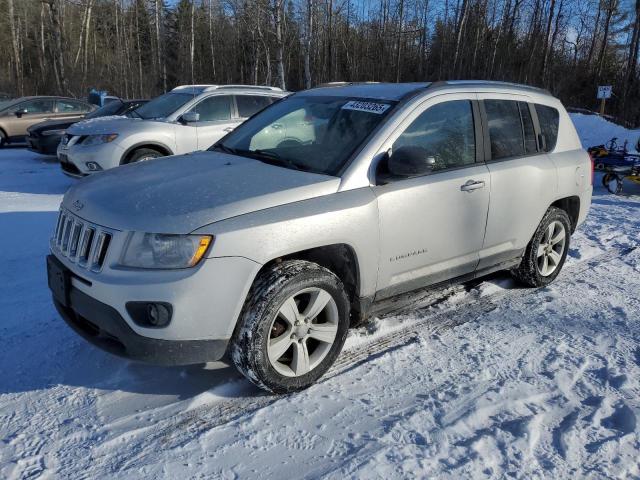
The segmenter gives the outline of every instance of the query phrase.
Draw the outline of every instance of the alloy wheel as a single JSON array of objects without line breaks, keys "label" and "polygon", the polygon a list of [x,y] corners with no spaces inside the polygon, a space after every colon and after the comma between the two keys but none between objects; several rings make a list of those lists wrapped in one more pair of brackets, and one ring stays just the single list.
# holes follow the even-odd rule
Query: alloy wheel
[{"label": "alloy wheel", "polygon": [[564,226],[561,222],[556,220],[550,223],[543,235],[537,250],[537,267],[540,274],[545,277],[549,276],[555,272],[562,260],[566,243],[567,232]]},{"label": "alloy wheel", "polygon": [[289,377],[298,377],[306,374],[318,366],[327,355],[335,341],[338,330],[339,320],[339,314],[336,302],[328,292],[321,288],[314,287],[303,289],[291,296],[281,305],[270,326],[267,350],[269,361],[272,366],[279,374]]}]

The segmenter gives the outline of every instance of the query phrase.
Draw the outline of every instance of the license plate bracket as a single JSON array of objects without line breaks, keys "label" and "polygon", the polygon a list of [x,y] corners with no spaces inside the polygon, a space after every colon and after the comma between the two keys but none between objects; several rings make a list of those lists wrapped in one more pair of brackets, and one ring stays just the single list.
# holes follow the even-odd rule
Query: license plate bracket
[{"label": "license plate bracket", "polygon": [[55,299],[65,307],[69,306],[70,276],[70,272],[59,260],[52,255],[47,255],[47,265],[48,285]]}]

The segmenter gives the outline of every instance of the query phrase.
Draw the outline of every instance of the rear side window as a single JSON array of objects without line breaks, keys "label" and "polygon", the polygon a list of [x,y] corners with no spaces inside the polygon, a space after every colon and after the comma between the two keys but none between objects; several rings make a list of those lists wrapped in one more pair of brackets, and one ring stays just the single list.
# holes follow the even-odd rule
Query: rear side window
[{"label": "rear side window", "polygon": [[535,106],[540,126],[541,132],[545,139],[544,150],[547,152],[553,151],[557,143],[559,120],[559,114],[558,110],[552,107],[536,104]]},{"label": "rear side window", "polygon": [[518,102],[501,100],[485,100],[484,103],[488,123],[491,149],[491,156],[493,160],[525,155],[524,139],[524,135]]},{"label": "rear side window", "polygon": [[71,101],[69,100],[57,100],[57,113],[80,113],[88,111],[88,107],[84,104],[80,102]]},{"label": "rear side window", "polygon": [[270,97],[251,95],[237,95],[236,99],[239,117],[244,118],[248,118],[266,107],[272,103]]},{"label": "rear side window", "polygon": [[200,115],[199,122],[205,122],[227,120],[231,118],[231,96],[214,96],[206,98],[196,105],[192,110]]},{"label": "rear side window", "polygon": [[407,146],[418,147],[422,148],[428,157],[433,157],[435,162],[434,170],[439,170],[475,164],[475,137],[473,113],[471,102],[464,100],[439,103],[429,108],[416,118],[396,140],[392,146],[393,150]]},{"label": "rear side window", "polygon": [[524,148],[526,154],[532,154],[537,152],[537,145],[535,136],[535,132],[530,110],[528,104],[523,102],[518,102],[521,118],[523,128],[524,142]]}]

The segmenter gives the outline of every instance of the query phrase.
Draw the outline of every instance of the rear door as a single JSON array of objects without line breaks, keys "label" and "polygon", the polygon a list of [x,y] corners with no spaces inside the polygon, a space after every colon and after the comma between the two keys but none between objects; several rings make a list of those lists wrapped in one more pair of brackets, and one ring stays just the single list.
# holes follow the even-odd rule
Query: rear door
[{"label": "rear door", "polygon": [[380,261],[378,283],[378,298],[382,298],[468,274],[472,274],[477,266],[484,236],[489,202],[489,172],[482,160],[482,139],[477,102],[467,94],[453,94],[434,97],[408,115],[383,148],[384,152],[407,146],[422,147],[436,162],[431,173],[419,177],[390,179],[388,183],[373,187],[378,200],[380,228]]},{"label": "rear door", "polygon": [[83,115],[89,111],[89,106],[81,102],[73,100],[62,99],[58,99],[56,102],[56,108],[55,112],[53,116],[56,118],[79,118]]},{"label": "rear door", "polygon": [[556,170],[554,165],[540,146],[536,136],[535,112],[527,97],[502,94],[488,94],[479,94],[484,130],[485,155],[491,178],[491,201],[487,222],[487,227],[478,269],[486,268],[513,260],[521,255],[556,193]]}]

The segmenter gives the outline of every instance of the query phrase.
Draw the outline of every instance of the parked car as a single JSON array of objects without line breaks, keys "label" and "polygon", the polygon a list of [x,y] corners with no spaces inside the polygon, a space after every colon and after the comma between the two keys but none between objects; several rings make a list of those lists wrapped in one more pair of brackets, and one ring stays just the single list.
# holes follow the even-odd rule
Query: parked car
[{"label": "parked car", "polygon": [[562,103],[544,90],[503,83],[459,81],[428,84],[355,84],[299,92],[263,110],[206,151],[119,168],[80,182],[65,194],[48,259],[49,283],[58,312],[75,331],[100,348],[129,358],[168,365],[198,363],[221,359],[225,353],[251,382],[273,392],[290,392],[310,386],[329,368],[339,354],[349,328],[392,297],[421,288],[469,280],[500,270],[509,270],[517,280],[530,287],[548,286],[560,272],[569,249],[570,236],[586,218],[592,195],[592,164]]},{"label": "parked car", "polygon": [[0,104],[0,147],[8,143],[23,142],[30,126],[48,119],[74,119],[81,118],[85,113],[93,111],[94,107],[83,101],[71,98],[59,97],[37,96],[39,97],[22,97]]},{"label": "parked car", "polygon": [[288,94],[278,88],[268,87],[231,85],[225,86],[201,85],[189,85],[175,88],[170,92],[154,99],[136,111],[136,118],[120,119],[97,122],[84,122],[71,127],[59,145],[58,154],[63,172],[71,176],[80,177],[125,164],[148,160],[162,156],[180,154],[206,149],[253,114]]},{"label": "parked car", "polygon": [[135,109],[147,102],[147,100],[127,100],[118,99],[107,102],[104,106],[89,113],[78,119],[48,120],[34,125],[28,128],[26,139],[28,149],[40,154],[53,155],[57,153],[57,148],[67,128],[80,121],[113,116],[135,116],[133,112]]}]

